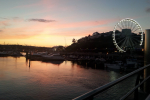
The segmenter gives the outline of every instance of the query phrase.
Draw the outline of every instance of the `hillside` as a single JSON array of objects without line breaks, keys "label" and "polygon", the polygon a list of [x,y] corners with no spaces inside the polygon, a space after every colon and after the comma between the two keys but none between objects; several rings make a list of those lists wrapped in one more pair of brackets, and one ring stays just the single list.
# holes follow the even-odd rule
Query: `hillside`
[{"label": "hillside", "polygon": [[71,51],[76,52],[74,51],[87,52],[100,52],[108,50],[110,50],[110,51],[115,49],[115,47],[112,40],[112,36],[111,35],[106,37],[104,37],[103,35],[97,38],[91,39],[87,38],[83,41],[79,42],[81,41],[77,41],[77,42],[72,44],[66,48],[67,51]]},{"label": "hillside", "polygon": [[[93,33],[93,34],[91,37],[90,35],[80,39],[77,41],[73,43],[65,49],[67,50],[65,51],[72,52],[113,52],[117,50],[113,43],[112,36],[112,32],[102,33],[101,34],[97,32]],[[145,34],[144,35],[144,36],[142,48],[144,48]],[[138,51],[142,49],[136,48],[136,52],[138,49]]]}]

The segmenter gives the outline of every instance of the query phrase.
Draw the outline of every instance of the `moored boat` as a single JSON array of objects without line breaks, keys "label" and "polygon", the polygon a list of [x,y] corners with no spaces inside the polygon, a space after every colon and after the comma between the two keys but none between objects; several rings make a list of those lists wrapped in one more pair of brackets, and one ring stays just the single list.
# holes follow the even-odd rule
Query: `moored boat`
[{"label": "moored boat", "polygon": [[0,56],[2,57],[7,56],[10,54],[7,52],[0,52]]},{"label": "moored boat", "polygon": [[30,59],[31,60],[42,60],[42,56],[47,55],[47,52],[33,52],[32,54],[31,52]]},{"label": "moored boat", "polygon": [[59,54],[54,54],[50,55],[44,55],[42,56],[42,60],[46,61],[51,60],[66,60]]}]

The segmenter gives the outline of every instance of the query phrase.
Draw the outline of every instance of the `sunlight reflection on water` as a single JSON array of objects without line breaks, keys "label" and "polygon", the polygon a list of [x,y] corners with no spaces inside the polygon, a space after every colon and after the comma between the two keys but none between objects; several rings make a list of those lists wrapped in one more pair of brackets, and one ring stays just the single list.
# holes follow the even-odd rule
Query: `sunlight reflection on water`
[{"label": "sunlight reflection on water", "polygon": [[62,99],[65,100],[69,100],[73,98],[98,87],[116,79],[122,75],[118,73],[111,71],[102,70],[98,69],[87,68],[81,67],[81,65],[71,63],[71,61],[55,62],[48,62],[34,61],[30,61],[30,68],[29,65],[29,61],[25,59],[25,57],[16,58],[10,57],[0,57],[0,99],[9,100],[23,99],[32,100],[58,100]]}]

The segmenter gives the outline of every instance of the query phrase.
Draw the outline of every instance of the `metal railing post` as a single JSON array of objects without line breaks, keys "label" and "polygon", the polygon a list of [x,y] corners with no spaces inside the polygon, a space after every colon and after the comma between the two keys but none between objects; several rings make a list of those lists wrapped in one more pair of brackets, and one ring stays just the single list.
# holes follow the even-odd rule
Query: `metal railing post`
[{"label": "metal railing post", "polygon": [[[134,100],[138,100],[138,90],[137,88],[134,92]],[[140,78],[140,73],[139,71],[136,81],[135,86],[139,84]]]},{"label": "metal railing post", "polygon": [[[145,32],[145,39],[144,52],[144,65],[146,65],[150,64],[150,29],[146,29]],[[150,93],[150,86],[147,85],[150,85],[150,80],[148,80],[144,85],[144,90],[146,93]],[[145,69],[144,70],[144,79],[148,76],[150,75],[150,67]]]}]

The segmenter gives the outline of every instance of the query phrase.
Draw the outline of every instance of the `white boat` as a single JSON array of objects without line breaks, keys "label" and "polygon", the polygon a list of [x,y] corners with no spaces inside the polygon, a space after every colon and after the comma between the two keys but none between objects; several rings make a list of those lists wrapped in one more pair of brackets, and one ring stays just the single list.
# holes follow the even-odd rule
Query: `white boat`
[{"label": "white boat", "polygon": [[0,56],[8,56],[10,54],[7,52],[0,52]]},{"label": "white boat", "polygon": [[31,56],[35,56],[42,57],[43,55],[47,55],[47,52],[38,52],[34,53],[31,53]]},{"label": "white boat", "polygon": [[45,61],[50,60],[66,60],[59,54],[53,54],[51,55],[44,55],[42,56],[43,60],[47,60]]},{"label": "white boat", "polygon": [[19,52],[16,51],[11,53],[10,52],[10,56],[18,57],[23,55]]}]

